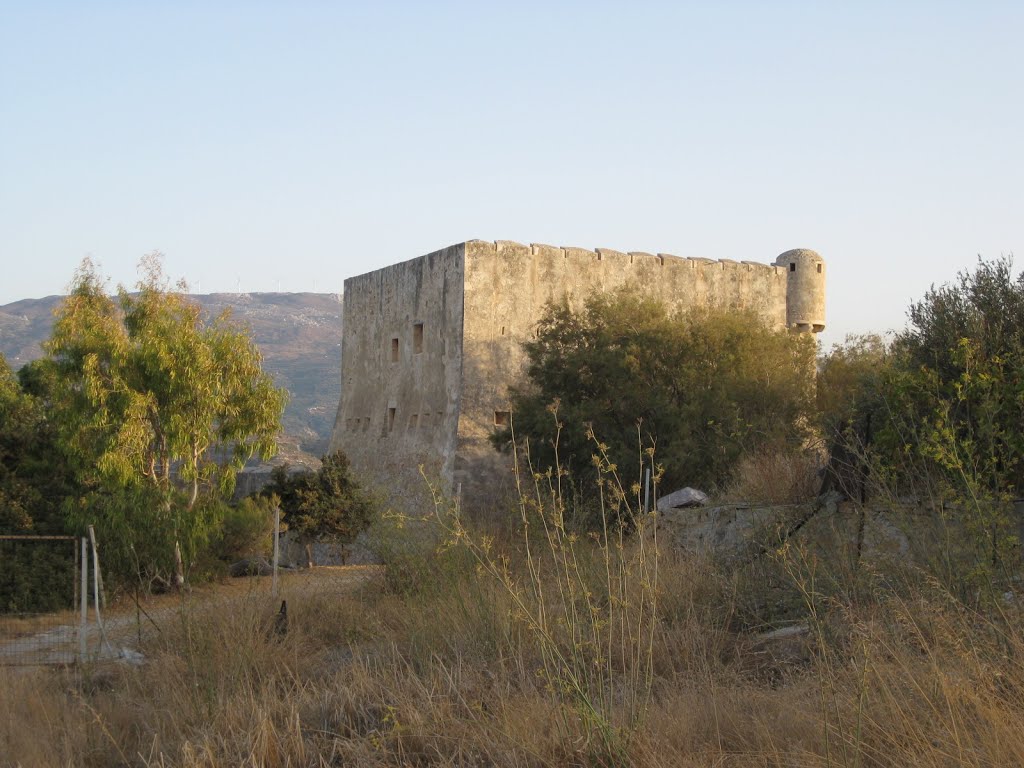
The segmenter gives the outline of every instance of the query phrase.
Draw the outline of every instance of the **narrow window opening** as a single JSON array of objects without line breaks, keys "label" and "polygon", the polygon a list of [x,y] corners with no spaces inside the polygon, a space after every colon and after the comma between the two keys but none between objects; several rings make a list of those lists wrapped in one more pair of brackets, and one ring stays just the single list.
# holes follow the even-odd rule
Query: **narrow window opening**
[{"label": "narrow window opening", "polygon": [[505,326],[501,326],[500,329],[500,335],[503,336],[505,335]]},{"label": "narrow window opening", "polygon": [[391,341],[391,362],[399,362],[399,341],[398,337],[393,337]]},{"label": "narrow window opening", "polygon": [[502,411],[496,410],[494,413],[494,424],[498,427],[508,427],[510,423],[510,418],[511,416],[509,411]]},{"label": "narrow window opening", "polygon": [[415,354],[423,353],[423,323],[416,323],[413,327],[413,350]]},{"label": "narrow window opening", "polygon": [[795,272],[796,270],[796,264],[794,263],[790,263],[790,272]]},{"label": "narrow window opening", "polygon": [[393,430],[395,417],[396,413],[396,408],[388,408],[387,425],[387,430],[389,433]]},{"label": "narrow window opening", "polygon": [[819,264],[817,264],[817,273],[821,274],[822,272],[822,266],[819,262]]}]

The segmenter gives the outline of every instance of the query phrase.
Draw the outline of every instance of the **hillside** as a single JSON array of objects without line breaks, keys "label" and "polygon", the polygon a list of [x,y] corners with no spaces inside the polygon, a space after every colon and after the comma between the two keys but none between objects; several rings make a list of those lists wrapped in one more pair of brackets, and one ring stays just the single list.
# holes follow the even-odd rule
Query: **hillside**
[{"label": "hillside", "polygon": [[[341,298],[336,294],[290,293],[221,294],[193,296],[212,317],[230,308],[236,320],[249,327],[264,357],[265,367],[278,384],[290,392],[290,400],[284,415],[285,444],[282,451],[287,455],[298,449],[315,456],[321,456],[327,448],[340,393]],[[14,369],[42,356],[41,344],[49,336],[55,310],[63,297],[52,296],[40,299],[28,299],[0,306],[0,351]]]}]

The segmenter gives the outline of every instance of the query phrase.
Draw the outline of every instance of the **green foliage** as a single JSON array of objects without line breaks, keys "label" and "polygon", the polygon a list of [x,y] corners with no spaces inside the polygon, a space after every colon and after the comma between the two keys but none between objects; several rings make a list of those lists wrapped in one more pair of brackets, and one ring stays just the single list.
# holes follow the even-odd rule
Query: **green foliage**
[{"label": "green foliage", "polygon": [[848,335],[843,343],[834,345],[827,355],[823,356],[819,364],[816,392],[816,404],[822,427],[828,437],[850,425],[864,405],[863,398],[878,388],[878,383],[890,367],[892,358],[885,340],[877,334]]},{"label": "green foliage", "polygon": [[70,480],[61,460],[51,425],[46,417],[44,400],[26,392],[0,354],[0,534],[59,534],[64,532],[63,518],[60,511],[61,502],[70,491]]},{"label": "green foliage", "polygon": [[246,332],[232,325],[226,313],[209,322],[183,292],[183,285],[172,288],[162,274],[159,254],[150,254],[140,264],[142,275],[136,294],[120,288],[116,303],[106,292],[103,279],[89,260],[85,260],[73,279],[71,293],[57,314],[52,336],[46,344],[48,370],[36,370],[34,380],[51,382],[51,406],[61,445],[84,491],[70,513],[76,523],[94,522],[103,532],[104,549],[116,552],[115,570],[162,579],[177,547],[181,550],[183,564],[173,563],[179,584],[186,567],[209,541],[218,524],[209,506],[198,503],[202,495],[228,495],[244,462],[256,453],[267,459],[274,452],[285,395],[261,369],[261,356]]},{"label": "green foliage", "polygon": [[[52,535],[65,533],[65,524],[61,508],[62,501],[71,491],[71,483],[54,441],[54,435],[45,413],[44,400],[26,392],[0,354],[0,533],[7,535]],[[72,542],[21,542],[0,542],[0,612],[36,612],[68,608],[71,604],[74,579],[74,548]]]},{"label": "green foliage", "polygon": [[0,560],[3,564],[0,574],[0,613],[42,613],[69,609],[74,607],[75,569],[75,549],[77,541],[66,540],[52,541],[24,541],[0,541]]},{"label": "green foliage", "polygon": [[[636,478],[643,456],[637,445],[655,446],[664,471],[663,487],[675,488],[685,484],[709,488],[724,485],[737,458],[745,452],[767,444],[800,441],[804,436],[811,405],[814,348],[812,339],[769,329],[752,312],[709,310],[671,316],[663,304],[633,292],[594,295],[578,310],[565,301],[550,306],[538,325],[536,340],[526,343],[529,385],[512,390],[515,439],[528,439],[532,461],[537,467],[560,466],[575,478],[594,478],[592,433],[607,445],[611,463],[628,477]],[[496,446],[508,445],[513,430],[506,430],[494,436]],[[583,497],[594,497],[589,483],[584,483]]]},{"label": "green foliage", "polygon": [[361,487],[351,473],[349,461],[343,452],[339,451],[323,457],[321,466],[317,472],[290,473],[287,466],[274,468],[271,483],[260,492],[265,496],[274,495],[279,498],[282,511],[289,527],[307,541],[325,538],[340,544],[351,543],[359,533],[367,528],[374,518],[375,506],[371,497]]},{"label": "green foliage", "polygon": [[[980,260],[975,271],[961,273],[954,284],[930,289],[922,300],[910,305],[908,330],[896,336],[890,351],[855,344],[834,350],[822,365],[823,372],[858,370],[846,395],[847,413],[854,424],[874,424],[869,446],[862,431],[847,433],[847,450],[856,455],[876,488],[895,497],[927,500],[938,512],[958,525],[965,542],[975,548],[976,562],[960,569],[960,576],[977,576],[973,583],[991,583],[991,576],[1011,559],[1018,546],[1012,500],[1024,486],[1024,311],[1024,275],[1014,278],[1010,259],[1002,258],[992,261]],[[832,377],[825,375],[821,384],[831,386]]]},{"label": "green foliage", "polygon": [[232,563],[246,557],[269,554],[272,547],[276,498],[270,497],[251,496],[241,500],[236,504],[229,505],[219,500],[211,500],[211,503],[221,503],[224,508],[220,516],[222,523],[212,553],[217,559],[225,563]]}]

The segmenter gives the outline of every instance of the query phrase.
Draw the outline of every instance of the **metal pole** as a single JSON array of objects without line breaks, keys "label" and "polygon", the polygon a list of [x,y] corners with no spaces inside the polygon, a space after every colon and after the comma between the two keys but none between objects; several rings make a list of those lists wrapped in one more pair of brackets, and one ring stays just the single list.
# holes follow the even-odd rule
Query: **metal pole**
[{"label": "metal pole", "polygon": [[85,663],[87,651],[86,635],[88,608],[88,556],[87,541],[85,537],[81,537],[80,542],[80,592],[80,613],[79,636],[79,663]]},{"label": "metal pole", "polygon": [[275,508],[274,548],[273,555],[272,595],[278,596],[278,574],[279,552],[280,516],[280,508],[278,504]]}]

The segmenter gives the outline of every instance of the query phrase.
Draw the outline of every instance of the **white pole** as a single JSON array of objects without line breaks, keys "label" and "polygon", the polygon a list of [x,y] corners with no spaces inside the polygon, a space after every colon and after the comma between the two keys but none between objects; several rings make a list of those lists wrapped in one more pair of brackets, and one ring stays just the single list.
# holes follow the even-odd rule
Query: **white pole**
[{"label": "white pole", "polygon": [[88,554],[87,541],[85,537],[81,537],[80,541],[81,549],[80,599],[79,649],[79,664],[84,664],[86,660],[87,649],[86,636],[88,609]]},{"label": "white pole", "polygon": [[93,525],[88,526],[89,536],[92,546],[94,593],[94,608],[98,630],[99,630],[101,640],[100,651],[102,653],[104,644],[106,643],[106,637],[100,610],[101,598],[101,587],[100,564],[98,556],[98,550]]},{"label": "white pole", "polygon": [[280,508],[278,504],[275,508],[274,548],[273,555],[272,595],[276,597],[278,594],[278,575],[279,553],[280,514]]}]

